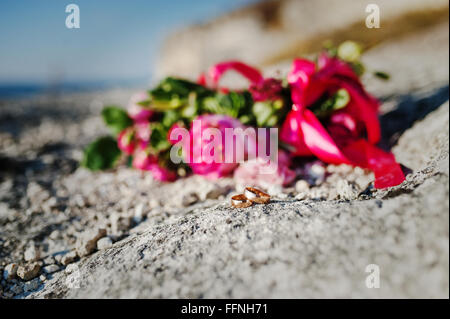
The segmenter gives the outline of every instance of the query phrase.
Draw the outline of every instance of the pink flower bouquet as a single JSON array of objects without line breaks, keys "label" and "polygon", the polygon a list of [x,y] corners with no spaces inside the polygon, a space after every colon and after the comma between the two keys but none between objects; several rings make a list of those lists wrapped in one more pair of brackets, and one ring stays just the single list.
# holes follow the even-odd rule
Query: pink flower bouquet
[{"label": "pink flower bouquet", "polygon": [[[394,186],[403,182],[405,177],[393,154],[377,147],[381,135],[378,114],[379,102],[365,91],[357,73],[359,64],[329,52],[322,52],[316,62],[303,59],[295,59],[286,80],[264,78],[260,71],[241,62],[231,61],[217,64],[199,77],[197,83],[175,78],[166,78],[155,89],[133,96],[126,111],[116,107],[106,107],[101,114],[116,137],[104,137],[88,146],[83,162],[84,166],[94,170],[114,167],[119,158],[128,157],[128,163],[135,168],[151,172],[156,180],[171,181],[191,173],[214,179],[232,175],[240,182],[286,185],[294,181],[296,176],[291,166],[293,157],[316,157],[326,163],[339,164],[349,164],[373,171],[375,176],[374,186],[379,189]],[[262,128],[279,128],[277,161],[262,160],[265,149],[256,148],[261,135],[252,134],[232,136],[234,145],[243,149],[231,161],[225,160],[230,154],[227,142],[228,130],[247,131]],[[230,70],[238,72],[250,82],[247,90],[233,91],[219,85],[222,75]],[[261,174],[260,168],[272,168],[271,173]],[[183,160],[173,161],[174,154]]]}]

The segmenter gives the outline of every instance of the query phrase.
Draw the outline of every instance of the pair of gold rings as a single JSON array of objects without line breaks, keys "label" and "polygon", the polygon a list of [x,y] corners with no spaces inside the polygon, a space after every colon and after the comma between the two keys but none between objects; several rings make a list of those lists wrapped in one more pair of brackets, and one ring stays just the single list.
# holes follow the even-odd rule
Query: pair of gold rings
[{"label": "pair of gold rings", "polygon": [[266,204],[270,202],[270,195],[262,191],[252,187],[246,187],[244,193],[245,194],[242,194],[236,195],[231,198],[231,205],[236,208],[246,208],[251,206],[255,203],[262,204]]}]

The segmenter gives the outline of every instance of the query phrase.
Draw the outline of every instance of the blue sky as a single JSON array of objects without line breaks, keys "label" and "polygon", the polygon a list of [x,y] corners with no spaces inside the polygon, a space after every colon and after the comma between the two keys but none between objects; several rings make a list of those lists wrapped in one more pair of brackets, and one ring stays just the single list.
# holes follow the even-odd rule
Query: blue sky
[{"label": "blue sky", "polygon": [[[66,81],[91,81],[149,79],[152,64],[165,35],[183,26],[203,22],[214,16],[255,1],[256,0],[173,0],[169,1],[155,0],[82,0],[63,1],[59,0],[0,0],[0,83],[45,83],[55,78],[60,78]],[[69,3],[76,3],[80,9],[80,29],[67,29],[65,25],[67,14],[64,9]]]}]

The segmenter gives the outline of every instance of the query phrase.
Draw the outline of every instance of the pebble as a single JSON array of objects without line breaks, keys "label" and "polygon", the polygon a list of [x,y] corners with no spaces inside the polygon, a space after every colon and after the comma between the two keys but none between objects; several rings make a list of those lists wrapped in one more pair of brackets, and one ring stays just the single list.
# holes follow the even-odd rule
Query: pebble
[{"label": "pebble", "polygon": [[24,258],[26,262],[34,261],[38,260],[40,256],[39,250],[34,246],[34,242],[30,247],[27,248],[24,254]]},{"label": "pebble", "polygon": [[61,257],[60,263],[65,266],[74,262],[77,257],[77,252],[74,250],[66,254]]},{"label": "pebble", "polygon": [[348,200],[356,198],[358,196],[358,192],[355,189],[349,182],[344,179],[342,179],[337,182],[336,188],[337,190],[337,195],[342,199]]},{"label": "pebble", "polygon": [[310,176],[315,180],[315,185],[319,185],[322,184],[325,179],[326,170],[324,166],[319,164],[312,164],[309,171]]},{"label": "pebble", "polygon": [[296,182],[295,186],[295,190],[299,193],[308,192],[309,190],[309,183],[305,180],[300,180]]},{"label": "pebble", "polygon": [[295,197],[295,199],[300,200],[304,200],[308,198],[308,194],[304,192],[302,192],[298,193]]},{"label": "pebble", "polygon": [[199,198],[197,194],[193,192],[183,195],[182,200],[182,205],[186,207],[194,204],[198,202],[199,200]]},{"label": "pebble", "polygon": [[10,291],[16,295],[22,294],[24,289],[23,290],[24,286],[24,285],[20,283],[13,285],[10,289]]},{"label": "pebble", "polygon": [[29,281],[24,284],[24,291],[27,292],[33,291],[37,290],[41,282],[39,278],[35,278],[35,279]]},{"label": "pebble", "polygon": [[97,241],[101,238],[105,236],[106,236],[106,229],[102,228],[98,228],[96,229],[87,231],[80,236],[78,242],[77,240],[76,250],[79,257],[83,257],[88,255],[92,253],[96,248]]},{"label": "pebble", "polygon": [[152,209],[156,208],[160,206],[161,206],[161,204],[159,200],[153,198],[149,200],[149,208]]},{"label": "pebble", "polygon": [[60,231],[58,230],[54,230],[54,232],[53,230],[49,236],[50,239],[55,240],[59,238],[60,236]]},{"label": "pebble", "polygon": [[229,188],[227,187],[223,187],[219,185],[213,185],[210,190],[207,191],[205,195],[206,199],[217,199],[221,196],[223,196],[227,194],[229,190]]},{"label": "pebble", "polygon": [[56,262],[54,257],[53,256],[50,256],[46,257],[43,261],[44,265],[51,265],[56,263],[54,262]]},{"label": "pebble", "polygon": [[111,229],[112,233],[116,235],[120,234],[123,231],[127,231],[131,226],[131,218],[128,216],[122,216],[119,212],[115,212],[110,215],[110,219]]},{"label": "pebble", "polygon": [[144,216],[144,205],[145,204],[141,203],[137,205],[134,212],[133,221],[137,224],[138,224],[143,220]]},{"label": "pebble", "polygon": [[36,277],[41,269],[41,265],[39,263],[35,262],[34,263],[26,265],[27,266],[19,266],[17,270],[17,276],[24,280],[24,281],[28,281]]},{"label": "pebble", "polygon": [[99,239],[97,243],[97,249],[100,250],[106,249],[111,247],[113,244],[112,239],[108,237],[104,237],[100,239]]},{"label": "pebble", "polygon": [[51,274],[60,270],[60,267],[58,265],[54,264],[50,265],[43,267],[43,271],[48,274]]},{"label": "pebble", "polygon": [[14,263],[10,263],[12,264],[7,265],[4,270],[3,273],[3,278],[6,280],[12,280],[16,276],[18,268],[18,265]]}]

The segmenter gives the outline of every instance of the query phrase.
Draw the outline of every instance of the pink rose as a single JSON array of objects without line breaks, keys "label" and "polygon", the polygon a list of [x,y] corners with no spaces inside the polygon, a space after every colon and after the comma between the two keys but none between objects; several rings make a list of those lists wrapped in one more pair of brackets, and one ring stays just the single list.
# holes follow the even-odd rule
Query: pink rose
[{"label": "pink rose", "polygon": [[177,176],[175,172],[171,171],[168,169],[158,165],[159,164],[153,164],[150,170],[154,179],[165,182],[170,182],[176,180]]},{"label": "pink rose", "polygon": [[158,163],[157,162],[157,158],[154,156],[149,154],[144,145],[140,145],[142,146],[137,147],[133,155],[133,157],[132,166],[137,169],[141,170],[150,171],[153,165]]},{"label": "pink rose", "polygon": [[[237,158],[232,162],[225,162],[225,139],[226,137],[225,128],[238,128],[245,129],[244,125],[238,120],[229,116],[214,114],[216,115],[206,115],[198,116],[191,125],[190,134],[190,139],[191,147],[184,142],[183,150],[185,155],[185,159],[189,164],[195,174],[202,175],[208,178],[215,179],[228,175],[238,166],[238,162],[244,158]],[[216,128],[220,134],[217,141],[213,135],[209,139],[204,132],[209,128]],[[236,149],[239,147],[244,147],[244,139],[243,135],[238,135],[235,139]],[[210,146],[213,139],[217,146],[213,151]],[[204,158],[209,155],[213,160],[209,164]],[[190,149],[189,153],[185,151]]]},{"label": "pink rose", "polygon": [[132,166],[137,169],[145,171],[149,171],[156,180],[163,181],[173,181],[177,178],[175,172],[169,170],[159,165],[157,157],[150,154],[148,152],[145,145],[141,144],[141,146],[137,147],[133,155],[133,159]]},{"label": "pink rose", "polygon": [[[258,158],[247,161],[240,165],[234,172],[234,178],[237,183],[244,185],[261,186],[259,187],[268,188],[273,185],[287,186],[294,181],[296,174],[293,170],[289,169],[290,161],[290,157],[286,152],[279,150],[278,153],[278,163],[264,161],[262,158]],[[272,171],[275,173],[264,173],[265,169],[267,171]]]},{"label": "pink rose", "polygon": [[136,147],[137,144],[135,138],[135,131],[133,127],[129,127],[120,132],[117,141],[119,149],[128,155],[131,155],[134,151]]}]

